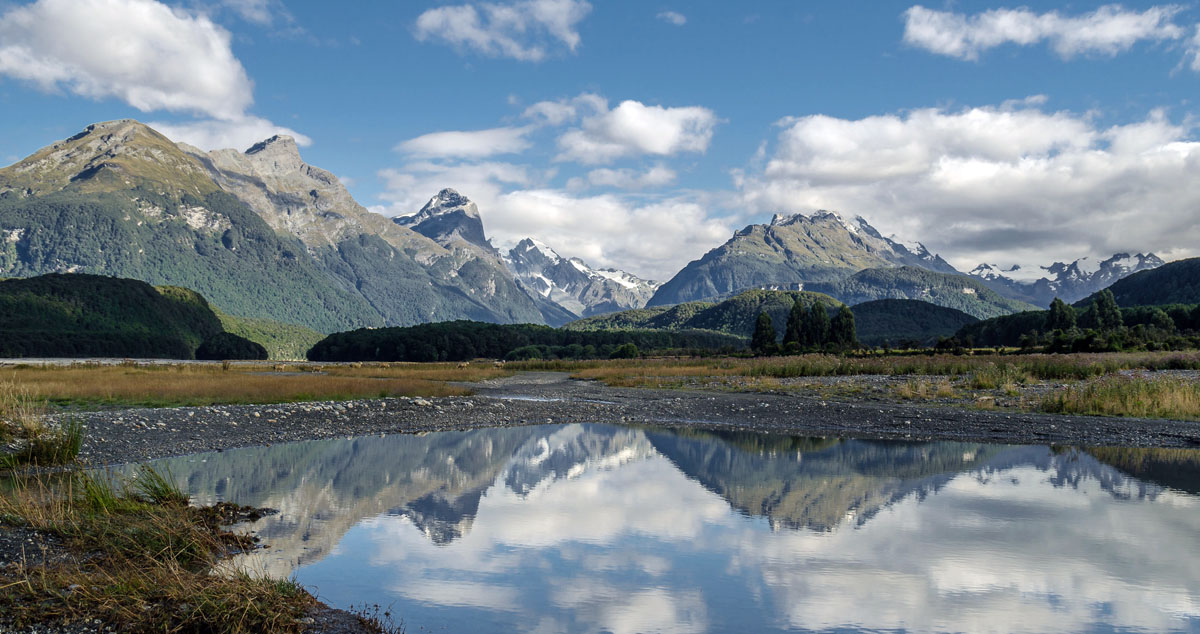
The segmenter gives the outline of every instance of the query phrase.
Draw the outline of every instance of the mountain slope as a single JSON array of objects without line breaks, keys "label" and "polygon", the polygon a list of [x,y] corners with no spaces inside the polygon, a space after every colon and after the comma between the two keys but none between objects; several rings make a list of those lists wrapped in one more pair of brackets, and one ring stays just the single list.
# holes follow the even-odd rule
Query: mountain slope
[{"label": "mountain slope", "polygon": [[566,259],[549,247],[527,237],[510,250],[504,259],[505,263],[526,289],[559,305],[579,316],[589,316],[643,307],[660,285],[656,282],[644,280],[625,272],[613,269],[594,269],[578,258]]},{"label": "mountain slope", "polygon": [[907,266],[895,268],[880,268],[863,270],[843,280],[805,285],[806,290],[825,293],[851,305],[882,299],[915,299],[958,310],[981,319],[1037,308],[1028,304],[1007,298],[988,288],[979,281],[960,274],[947,274]]},{"label": "mountain slope", "polygon": [[[1171,262],[1156,268],[1136,273],[1118,281],[1108,287],[1118,304],[1123,307],[1148,305],[1185,304],[1200,304],[1200,257]],[[1094,294],[1076,303],[1077,306],[1090,305],[1094,299]]]},{"label": "mountain slope", "polygon": [[90,272],[194,288],[235,316],[299,324],[325,332],[363,326],[400,325],[463,318],[500,322],[566,321],[573,315],[523,291],[494,252],[459,238],[443,244],[364,209],[331,173],[304,163],[292,138],[275,136],[244,151],[223,150],[207,153],[172,141],[133,119],[94,124],[82,132],[0,171],[0,276],[30,276],[53,272]]},{"label": "mountain slope", "polygon": [[812,215],[776,216],[769,225],[750,225],[735,234],[728,242],[689,264],[655,293],[648,306],[666,305],[706,299],[739,292],[751,288],[795,289],[813,282],[827,282],[843,278],[862,269],[895,266],[914,266],[945,273],[956,273],[955,269],[939,257],[931,254],[919,244],[911,248],[883,236],[860,217],[850,222],[831,212],[819,212]]},{"label": "mountain slope", "polygon": [[1038,271],[1028,272],[1015,265],[1005,271],[993,264],[980,264],[968,274],[1005,296],[1043,307],[1047,306],[1057,297],[1067,302],[1074,302],[1111,285],[1117,281],[1134,273],[1162,266],[1164,262],[1154,254],[1136,254],[1118,253],[1107,259],[1093,264],[1086,257],[1068,264],[1057,262],[1048,267],[1040,267]]},{"label": "mountain slope", "polygon": [[830,310],[843,304],[830,296],[812,292],[749,290],[718,303],[693,302],[670,307],[656,307],[626,311],[587,318],[564,325],[563,329],[585,331],[618,330],[713,330],[745,337],[752,336],[758,315],[764,311],[770,315],[778,336],[782,337],[789,313],[798,297],[808,306],[820,301]]},{"label": "mountain slope", "polygon": [[0,171],[0,275],[26,277],[55,272],[88,272],[192,288],[235,314],[307,324],[318,329],[332,329],[381,321],[381,317],[360,297],[337,286],[309,256],[299,241],[278,234],[257,215],[207,176],[205,168],[163,136],[136,122],[127,120],[92,125],[77,135]]},{"label": "mountain slope", "polygon": [[[278,231],[301,239],[314,259],[323,266],[344,289],[358,294],[379,314],[382,325],[403,325],[462,318],[504,323],[515,322],[543,323],[545,319],[535,300],[519,288],[482,237],[477,211],[474,216],[482,247],[444,226],[440,233],[423,224],[433,238],[364,209],[333,174],[304,163],[292,138],[278,135],[253,146],[244,153],[224,149],[209,153],[185,146],[186,150],[209,170],[215,182],[236,195]],[[451,201],[473,211],[474,204],[454,193],[454,201],[441,200],[447,189],[425,205],[426,216],[444,217],[429,210]]]}]

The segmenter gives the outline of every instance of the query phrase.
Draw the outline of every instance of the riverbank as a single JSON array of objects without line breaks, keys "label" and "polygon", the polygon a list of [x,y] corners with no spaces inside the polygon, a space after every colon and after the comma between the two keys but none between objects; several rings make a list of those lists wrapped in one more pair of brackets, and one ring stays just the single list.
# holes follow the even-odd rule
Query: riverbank
[{"label": "riverbank", "polygon": [[136,462],[167,456],[322,438],[347,437],[386,433],[412,433],[532,424],[601,422],[743,430],[803,436],[839,436],[868,439],[919,440],[966,440],[998,443],[1133,447],[1200,447],[1200,423],[1151,419],[1059,415],[905,402],[870,401],[806,391],[754,392],[609,387],[594,381],[571,380],[566,373],[532,372],[462,385],[475,392],[471,397],[395,398],[268,405],[227,405],[72,413],[87,429],[80,459],[93,464]]},{"label": "riverbank", "polygon": [[[790,435],[919,441],[946,440],[1020,444],[1048,444],[1093,447],[1200,447],[1200,422],[1027,413],[1011,409],[978,409],[950,399],[903,400],[896,392],[912,378],[873,376],[815,378],[762,385],[700,379],[671,389],[612,387],[598,381],[573,379],[563,372],[526,372],[455,385],[471,392],[472,396],[404,397],[282,404],[123,409],[55,414],[56,418],[77,420],[86,428],[80,459],[90,465],[133,463],[171,456],[316,439],[557,423],[614,423],[714,430],[741,430]],[[71,554],[70,544],[55,535],[26,528],[0,525],[0,566],[55,561]],[[372,632],[352,614],[318,605],[300,624],[305,632]],[[39,627],[24,632],[100,632],[107,626],[101,623],[77,622],[66,628]]]}]

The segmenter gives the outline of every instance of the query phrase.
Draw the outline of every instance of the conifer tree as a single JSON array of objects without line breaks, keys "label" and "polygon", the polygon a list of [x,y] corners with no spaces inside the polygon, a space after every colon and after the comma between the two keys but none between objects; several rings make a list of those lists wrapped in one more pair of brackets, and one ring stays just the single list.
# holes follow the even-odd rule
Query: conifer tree
[{"label": "conifer tree", "polygon": [[830,329],[830,340],[840,349],[844,350],[858,347],[859,343],[857,339],[856,328],[854,316],[849,307],[843,305],[832,321]]},{"label": "conifer tree", "polygon": [[765,312],[761,312],[757,319],[756,326],[751,342],[751,349],[757,354],[771,354],[775,352],[776,348],[776,334],[771,317]]},{"label": "conifer tree", "polygon": [[792,343],[799,345],[803,345],[802,340],[803,339],[802,332],[804,323],[808,318],[808,313],[800,297],[797,297],[789,314],[784,334],[783,343],[785,347]]},{"label": "conifer tree", "polygon": [[1076,316],[1074,308],[1068,305],[1060,299],[1056,297],[1050,306],[1049,312],[1045,326],[1045,331],[1050,332],[1057,330],[1065,332],[1076,326]]},{"label": "conifer tree", "polygon": [[822,302],[818,301],[812,305],[803,329],[802,346],[809,348],[820,348],[830,341],[830,322],[827,309]]},{"label": "conifer tree", "polygon": [[1092,307],[1096,312],[1097,328],[1102,331],[1110,331],[1117,330],[1123,327],[1123,320],[1121,312],[1110,289],[1104,289],[1098,295]]}]

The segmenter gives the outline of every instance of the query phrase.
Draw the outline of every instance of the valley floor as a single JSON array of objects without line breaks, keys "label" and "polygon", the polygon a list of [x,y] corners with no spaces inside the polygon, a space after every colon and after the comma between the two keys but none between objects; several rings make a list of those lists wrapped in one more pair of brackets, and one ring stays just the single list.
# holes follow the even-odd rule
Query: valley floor
[{"label": "valley floor", "polygon": [[[261,405],[217,405],[193,407],[114,409],[56,414],[80,420],[87,428],[80,459],[90,465],[139,462],[168,456],[315,439],[553,423],[599,423],[686,427],[714,430],[743,430],[804,436],[840,436],[870,439],[983,441],[995,443],[1138,447],[1200,447],[1200,422],[1028,413],[1020,405],[1060,386],[1039,382],[1001,390],[968,390],[951,378],[871,375],[760,380],[743,377],[677,377],[659,387],[611,387],[599,381],[574,379],[566,372],[522,372],[509,376],[498,376],[456,385],[474,393],[470,396],[400,397]],[[62,553],[62,540],[0,523],[0,567],[45,547],[51,553]],[[321,606],[311,613],[314,620],[303,626],[306,632],[368,632],[353,615]],[[108,631],[93,623],[77,623],[66,629],[39,627],[28,632],[79,632]],[[1184,380],[1195,381],[1195,372],[1185,372]]]},{"label": "valley floor", "polygon": [[1200,447],[1200,422],[1029,413],[1005,406],[1001,395],[998,409],[962,407],[978,397],[970,396],[923,402],[898,402],[892,382],[904,387],[911,378],[867,376],[823,379],[802,379],[764,386],[695,381],[695,386],[719,389],[665,389],[609,387],[595,381],[572,380],[565,372],[528,372],[463,385],[474,391],[472,396],[400,398],[259,405],[227,405],[72,413],[88,428],[80,458],[94,464],[136,462],[161,457],[247,446],[325,438],[550,423],[606,423],[755,431],[794,435],[909,440],[964,440],[1020,444],[1056,444],[1085,446]]}]

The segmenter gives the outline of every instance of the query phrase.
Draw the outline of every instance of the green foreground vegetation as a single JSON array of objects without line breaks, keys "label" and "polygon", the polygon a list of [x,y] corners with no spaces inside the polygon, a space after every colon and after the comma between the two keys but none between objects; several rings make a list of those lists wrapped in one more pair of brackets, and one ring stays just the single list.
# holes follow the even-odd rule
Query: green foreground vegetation
[{"label": "green foreground vegetation", "polygon": [[298,633],[304,629],[305,617],[318,602],[295,581],[258,577],[239,571],[216,570],[221,557],[255,548],[255,538],[230,532],[224,527],[238,521],[258,518],[258,510],[223,503],[209,507],[190,506],[188,496],[166,475],[145,467],[130,481],[76,467],[64,472],[10,478],[0,493],[0,530],[33,530],[59,543],[46,558],[31,557],[0,569],[0,623],[18,628],[98,621],[126,632]]}]

